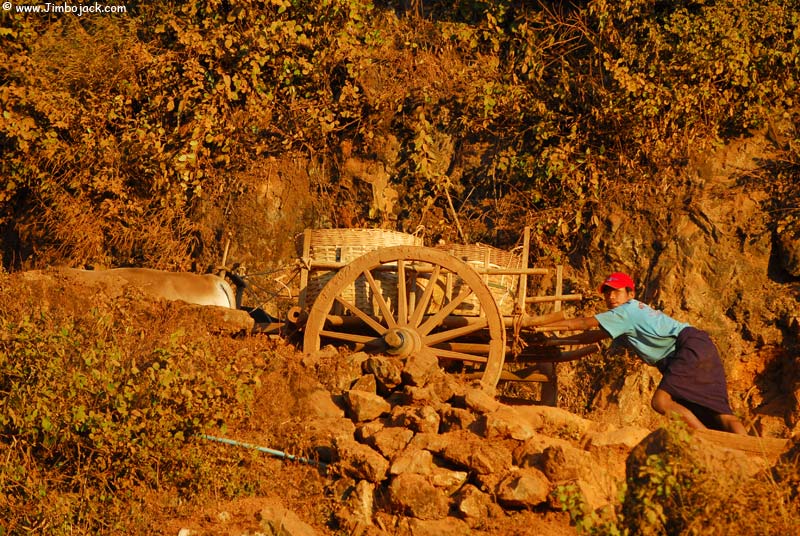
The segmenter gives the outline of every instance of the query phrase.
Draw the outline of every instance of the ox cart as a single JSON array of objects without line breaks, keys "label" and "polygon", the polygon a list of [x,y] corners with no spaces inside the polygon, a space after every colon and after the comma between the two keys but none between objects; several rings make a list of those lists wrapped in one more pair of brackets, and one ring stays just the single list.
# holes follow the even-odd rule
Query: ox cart
[{"label": "ox cart", "polygon": [[[413,235],[380,229],[309,229],[298,237],[299,300],[287,313],[288,321],[301,334],[303,351],[313,354],[330,344],[356,351],[402,357],[418,354],[434,356],[445,370],[478,380],[486,387],[494,388],[501,381],[555,383],[554,363],[573,360],[597,351],[597,346],[576,347],[574,341],[545,336],[535,328],[564,318],[562,307],[565,302],[582,300],[581,294],[563,294],[562,267],[529,267],[530,229],[525,228],[521,246],[512,251],[505,251],[483,244],[424,247],[420,238]],[[262,326],[262,331],[274,331],[276,325]]]}]

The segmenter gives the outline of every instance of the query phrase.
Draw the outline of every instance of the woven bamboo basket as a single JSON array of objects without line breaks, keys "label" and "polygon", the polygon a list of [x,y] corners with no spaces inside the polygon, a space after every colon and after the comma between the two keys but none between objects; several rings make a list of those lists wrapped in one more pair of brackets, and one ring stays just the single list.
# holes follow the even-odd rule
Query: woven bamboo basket
[{"label": "woven bamboo basket", "polygon": [[[380,229],[315,229],[310,231],[311,235],[308,255],[313,261],[349,263],[369,252],[385,247],[404,245],[423,246],[422,238],[402,232]],[[366,313],[379,316],[380,312],[374,301],[370,287],[364,278],[360,277],[340,293],[342,297]],[[311,305],[327,282],[335,275],[335,271],[315,271],[310,272],[306,288],[305,299],[306,308]],[[397,290],[397,277],[395,272],[381,271],[373,275],[384,299],[391,304],[396,300]],[[300,234],[296,239],[296,245],[299,256],[303,255],[304,234]]]},{"label": "woven bamboo basket", "polygon": [[[437,245],[474,268],[479,270],[484,268],[495,269],[511,269],[515,270],[524,268],[522,256],[516,253],[503,250],[479,243],[466,245],[452,244]],[[488,275],[484,278],[502,314],[506,316],[513,314],[520,275]],[[473,295],[465,301],[463,305],[454,312],[459,315],[468,316],[480,314],[478,299]],[[457,286],[453,288],[453,295],[457,296],[461,289]]]}]

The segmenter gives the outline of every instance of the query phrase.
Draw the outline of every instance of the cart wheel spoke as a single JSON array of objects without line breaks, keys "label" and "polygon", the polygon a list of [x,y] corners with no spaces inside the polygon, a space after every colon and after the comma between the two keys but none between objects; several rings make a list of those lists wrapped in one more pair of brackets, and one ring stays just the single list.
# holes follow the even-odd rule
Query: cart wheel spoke
[{"label": "cart wheel spoke", "polygon": [[473,294],[473,290],[470,288],[465,288],[460,294],[419,327],[419,332],[423,335],[427,335],[430,331],[443,322],[445,318],[458,308],[461,304]]},{"label": "cart wheel spoke", "polygon": [[429,349],[431,353],[440,359],[460,361],[470,363],[487,363],[488,359],[486,356],[478,355],[470,353],[460,352],[431,347]]},{"label": "cart wheel spoke", "polygon": [[406,271],[405,262],[402,258],[397,261],[397,320],[399,325],[404,325],[408,324],[408,297],[406,289]]},{"label": "cart wheel spoke", "polygon": [[425,336],[423,339],[424,344],[433,345],[438,343],[452,340],[465,335],[471,334],[483,329],[489,324],[485,317],[480,317],[475,321],[461,327],[435,333],[435,334]]},{"label": "cart wheel spoke", "polygon": [[367,336],[339,331],[325,330],[320,331],[320,335],[332,339],[342,341],[362,344],[367,345],[377,345],[381,340],[380,338],[376,338],[372,336]]},{"label": "cart wheel spoke", "polygon": [[433,267],[433,271],[425,287],[425,289],[409,320],[409,324],[413,326],[418,326],[422,319],[424,314],[428,307],[432,298],[436,283],[440,276],[441,270],[441,266],[437,265]]},{"label": "cart wheel spoke", "polygon": [[381,312],[388,327],[391,328],[397,327],[397,323],[393,315],[390,310],[389,306],[384,297],[380,288],[374,278],[374,277],[369,269],[368,270],[364,270],[362,274],[366,280],[373,294],[373,298],[378,305]]},{"label": "cart wheel spoke", "polygon": [[383,334],[386,330],[386,326],[382,325],[375,319],[351,303],[340,296],[336,296],[335,300],[365,323],[368,326],[374,330],[379,335]]}]

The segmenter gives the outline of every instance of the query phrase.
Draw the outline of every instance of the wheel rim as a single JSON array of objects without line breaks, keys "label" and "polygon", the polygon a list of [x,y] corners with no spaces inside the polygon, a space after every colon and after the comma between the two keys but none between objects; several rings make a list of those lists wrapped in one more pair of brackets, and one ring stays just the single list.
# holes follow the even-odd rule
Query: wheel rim
[{"label": "wheel rim", "polygon": [[[304,337],[304,352],[315,353],[324,345],[330,343],[354,349],[403,357],[419,352],[436,356],[448,369],[456,365],[480,375],[484,387],[496,387],[503,366],[506,335],[502,317],[490,290],[475,270],[465,263],[443,251],[417,246],[397,246],[380,249],[362,256],[339,270],[320,292],[309,311]],[[468,316],[462,314],[467,301],[477,304],[478,315]],[[353,292],[365,299],[353,300]]]}]

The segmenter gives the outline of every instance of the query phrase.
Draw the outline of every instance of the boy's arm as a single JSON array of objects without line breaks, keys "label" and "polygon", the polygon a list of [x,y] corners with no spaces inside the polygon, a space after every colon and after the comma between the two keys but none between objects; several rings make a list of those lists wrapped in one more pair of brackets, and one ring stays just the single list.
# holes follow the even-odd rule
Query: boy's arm
[{"label": "boy's arm", "polygon": [[594,316],[589,317],[580,317],[562,320],[552,323],[536,327],[536,331],[542,332],[551,331],[581,331],[581,333],[568,335],[566,338],[579,344],[592,344],[612,337],[604,329],[600,329],[600,324]]},{"label": "boy's arm", "polygon": [[[581,331],[594,330],[600,327],[600,324],[594,316],[588,317],[580,317],[562,320],[537,327],[536,331]],[[608,334],[603,338],[609,338]],[[599,330],[603,333],[606,331]]]},{"label": "boy's arm", "polygon": [[575,341],[576,344],[587,344],[596,343],[611,337],[607,332],[602,329],[597,329],[595,330],[590,330],[579,333],[566,336],[565,339],[571,341]]}]

